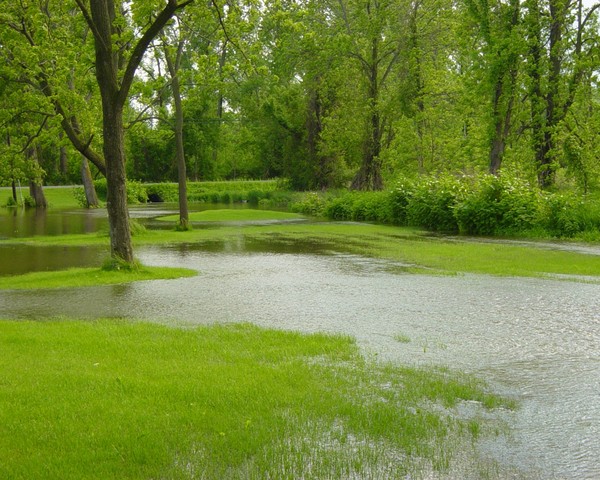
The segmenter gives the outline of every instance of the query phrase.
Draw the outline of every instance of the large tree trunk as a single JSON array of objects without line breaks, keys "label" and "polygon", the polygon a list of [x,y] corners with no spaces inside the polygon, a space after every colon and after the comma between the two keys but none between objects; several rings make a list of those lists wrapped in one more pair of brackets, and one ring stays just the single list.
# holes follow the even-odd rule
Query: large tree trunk
[{"label": "large tree trunk", "polygon": [[[508,92],[505,92],[505,79],[499,79],[496,84],[493,101],[494,123],[494,128],[490,148],[490,155],[489,172],[494,175],[498,174],[502,164],[506,147],[506,143],[511,127],[511,123],[512,109],[514,101],[514,95],[513,90],[516,79],[516,71],[514,68],[509,74],[508,82],[510,82],[508,86]],[[510,97],[507,100],[505,95]],[[506,102],[504,106],[501,103]]]},{"label": "large tree trunk", "polygon": [[81,177],[85,195],[86,199],[87,208],[94,208],[98,207],[99,203],[96,191],[94,185],[92,176],[88,161],[86,157],[82,156],[81,163]]},{"label": "large tree trunk", "polygon": [[[47,201],[44,194],[42,185],[40,180],[31,179],[29,183],[29,192],[34,201],[36,208],[47,208]],[[40,146],[36,146],[30,148],[27,153],[30,160],[39,166]]]},{"label": "large tree trunk", "polygon": [[178,75],[172,76],[172,85],[175,107],[175,130],[176,152],[178,175],[179,205],[179,229],[186,230],[189,228],[189,219],[187,195],[187,174],[183,138],[183,110]]},{"label": "large tree trunk", "polygon": [[90,6],[95,38],[96,66],[96,76],[102,100],[103,124],[103,152],[106,165],[107,193],[107,208],[109,220],[109,225],[111,256],[115,258],[131,264],[134,260],[127,202],[126,179],[124,147],[123,113],[124,101],[121,96],[119,78],[120,54],[113,50],[113,36],[116,32],[113,23],[116,17],[115,5],[112,1],[90,0]]},{"label": "large tree trunk", "polygon": [[179,78],[178,74],[184,43],[180,40],[174,59],[166,46],[165,49],[165,57],[171,80],[171,84],[175,109],[175,126],[174,131],[176,147],[176,159],[178,174],[179,225],[178,229],[183,231],[189,229],[189,219],[187,195],[187,173],[183,137],[183,129],[184,117]]},{"label": "large tree trunk", "polygon": [[42,185],[39,184],[33,181],[30,181],[29,188],[30,195],[33,199],[35,203],[36,208],[47,208],[47,200],[46,200]]},{"label": "large tree trunk", "polygon": [[110,105],[110,102],[103,101],[103,126],[104,140],[103,151],[106,162],[107,196],[107,209],[109,217],[109,222],[111,249],[111,255],[128,263],[133,263],[134,259],[130,228],[127,198],[123,129],[122,120],[122,109],[118,106]]},{"label": "large tree trunk", "polygon": [[381,123],[381,117],[379,109],[379,88],[378,67],[380,59],[379,56],[379,39],[372,39],[371,52],[371,56],[369,68],[369,97],[370,119],[369,132],[365,144],[365,149],[361,166],[352,183],[352,188],[359,190],[381,190],[383,187],[383,180],[381,172],[381,162],[380,157],[382,132]]}]

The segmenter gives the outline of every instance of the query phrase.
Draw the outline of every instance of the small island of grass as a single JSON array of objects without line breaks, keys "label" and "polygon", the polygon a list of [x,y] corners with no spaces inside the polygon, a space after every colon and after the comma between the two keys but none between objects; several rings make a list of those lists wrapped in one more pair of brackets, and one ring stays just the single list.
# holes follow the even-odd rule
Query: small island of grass
[{"label": "small island of grass", "polygon": [[127,283],[146,280],[171,279],[194,276],[198,273],[191,269],[163,267],[141,266],[139,268],[129,269],[83,268],[73,268],[65,270],[55,271],[30,272],[25,274],[12,276],[0,277],[0,290],[13,289],[23,290],[28,289],[49,289],[73,287],[81,287]]},{"label": "small island of grass", "polygon": [[[264,221],[291,220],[298,220],[305,217],[296,213],[268,210],[246,209],[213,209],[189,213],[189,222],[241,222]],[[160,217],[157,220],[166,221],[178,221],[180,215],[176,214]]]}]

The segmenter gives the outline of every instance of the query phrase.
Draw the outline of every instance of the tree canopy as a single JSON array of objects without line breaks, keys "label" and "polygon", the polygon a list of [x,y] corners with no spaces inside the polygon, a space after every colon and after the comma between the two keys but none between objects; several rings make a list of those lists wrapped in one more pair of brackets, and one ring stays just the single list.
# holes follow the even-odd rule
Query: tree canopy
[{"label": "tree canopy", "polygon": [[[93,176],[106,175],[115,195],[108,203],[116,204],[127,177],[145,181],[175,181],[179,172],[194,180],[285,177],[297,189],[347,188],[382,189],[398,176],[437,173],[511,172],[548,188],[561,181],[587,192],[598,187],[600,168],[597,148],[600,141],[598,74],[600,59],[597,5],[577,0],[256,0],[196,2],[174,1],[25,0],[6,4],[0,15],[0,132],[0,181],[5,184],[17,181],[78,182],[82,155],[90,162]],[[123,207],[116,215],[127,217]]]}]

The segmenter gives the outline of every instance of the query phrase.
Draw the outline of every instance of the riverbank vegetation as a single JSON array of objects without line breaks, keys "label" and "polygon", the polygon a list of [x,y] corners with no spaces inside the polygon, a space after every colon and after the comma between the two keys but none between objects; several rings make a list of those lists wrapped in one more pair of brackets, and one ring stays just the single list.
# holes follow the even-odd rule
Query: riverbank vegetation
[{"label": "riverbank vegetation", "polygon": [[379,192],[338,192],[326,194],[317,193],[307,194],[290,204],[291,210],[336,220],[350,220],[419,227],[434,232],[494,237],[577,239],[587,241],[600,241],[600,198],[590,195],[582,197],[567,191],[541,191],[524,180],[506,175],[454,176],[443,176],[407,178],[396,182],[391,189]]},{"label": "riverbank vegetation", "polygon": [[[90,321],[63,320],[44,323],[0,321],[0,344],[2,351],[0,394],[0,477],[7,478],[83,479],[205,478],[328,478],[332,479],[418,477],[431,471],[446,472],[459,459],[484,475],[491,466],[473,456],[473,445],[480,435],[497,434],[499,426],[485,419],[487,410],[513,408],[513,403],[486,392],[482,382],[447,371],[376,364],[362,358],[354,341],[346,337],[317,334],[312,335],[266,330],[246,325],[176,328],[138,322],[107,320]],[[478,406],[473,415],[459,418],[454,409],[463,401]]]},{"label": "riverbank vegetation", "polygon": [[128,264],[123,268],[113,265],[103,268],[73,268],[68,270],[33,272],[20,275],[6,276],[0,276],[0,290],[7,289],[48,289],[120,284],[140,281],[173,279],[196,275],[196,271],[181,268],[140,266],[133,268]]}]

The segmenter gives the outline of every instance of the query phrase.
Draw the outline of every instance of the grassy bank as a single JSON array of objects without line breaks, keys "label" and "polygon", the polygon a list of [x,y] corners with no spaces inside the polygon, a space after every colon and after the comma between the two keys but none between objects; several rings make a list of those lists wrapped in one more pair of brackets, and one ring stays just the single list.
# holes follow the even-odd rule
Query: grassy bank
[{"label": "grassy bank", "polygon": [[120,284],[138,281],[165,279],[172,279],[197,275],[196,271],[180,268],[141,266],[132,270],[108,270],[100,268],[75,268],[59,271],[53,271],[33,272],[20,275],[0,277],[0,290],[7,289],[48,289],[74,287],[83,287],[101,285]]},{"label": "grassy bank", "polygon": [[[186,232],[148,230],[135,236],[134,241],[135,246],[184,243],[199,244],[223,243],[236,239],[259,240],[267,244],[302,244],[309,253],[313,246],[333,252],[350,253],[392,260],[406,265],[406,270],[434,273],[473,273],[497,275],[538,277],[549,275],[567,275],[600,277],[600,256],[549,248],[545,245],[538,246],[534,243],[527,245],[473,240],[467,241],[455,238],[429,236],[418,230],[412,228],[356,223],[308,223],[253,225],[249,221],[249,225],[223,226],[216,228],[199,228]],[[41,236],[18,240],[18,242],[41,246],[48,245],[95,245],[109,243],[106,235],[83,235]],[[240,210],[235,214],[238,221],[243,221],[244,210]],[[16,240],[0,240],[0,243],[14,243]]]},{"label": "grassy bank", "polygon": [[[220,326],[179,329],[144,323],[58,321],[41,323],[4,321],[0,323],[0,477],[15,479],[148,479],[153,478],[262,479],[267,478],[288,479],[405,478],[417,478],[426,471],[451,469],[454,456],[471,450],[472,441],[492,427],[478,417],[457,419],[450,413],[463,400],[478,402],[482,410],[513,406],[486,392],[478,381],[444,371],[424,370],[372,364],[361,357],[355,343],[347,337],[288,333],[247,326]],[[475,460],[472,467],[485,473],[487,466]]]},{"label": "grassy bank", "polygon": [[[199,212],[191,212],[189,215],[189,222],[246,222],[261,221],[284,220],[295,220],[305,218],[304,216],[294,213],[267,210],[245,209],[213,209]],[[159,220],[164,221],[177,222],[180,216],[176,214],[160,217]]]},{"label": "grassy bank", "polygon": [[[75,187],[64,186],[66,187],[44,187],[44,193],[50,209],[79,208],[79,205],[74,194]],[[11,188],[5,187],[0,187],[0,207],[5,206],[12,197],[12,192]],[[26,200],[29,195],[29,190],[25,186],[20,189],[17,188],[17,198],[20,205],[21,203],[21,199]]]}]

